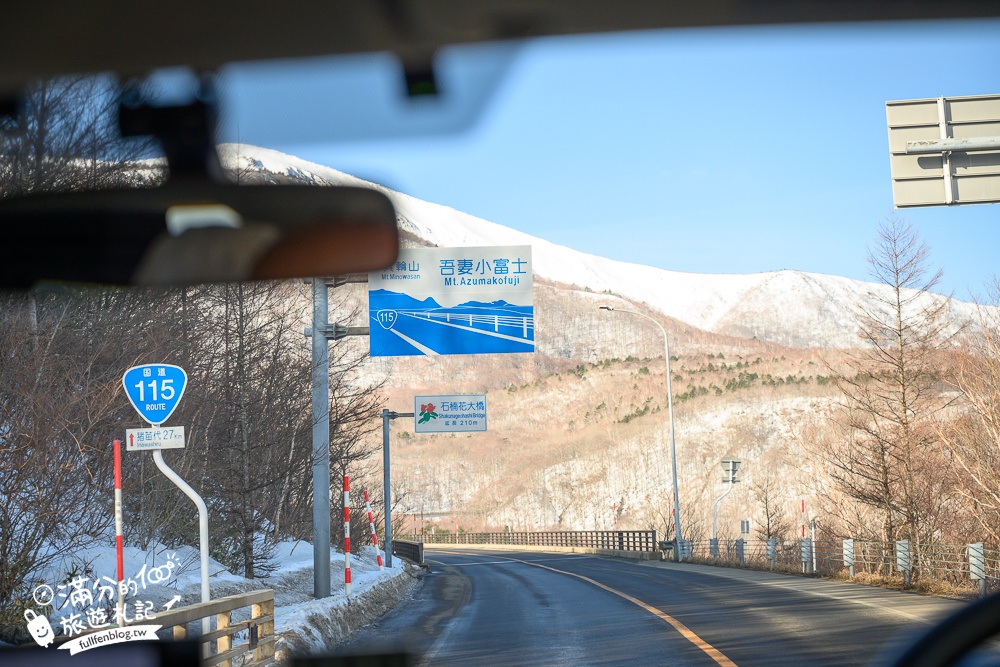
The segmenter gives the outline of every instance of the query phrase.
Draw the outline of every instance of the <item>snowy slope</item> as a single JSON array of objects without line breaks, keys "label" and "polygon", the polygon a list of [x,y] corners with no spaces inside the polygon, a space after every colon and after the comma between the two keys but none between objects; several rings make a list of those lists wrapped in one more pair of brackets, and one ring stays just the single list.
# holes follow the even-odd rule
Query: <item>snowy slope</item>
[{"label": "snowy slope", "polygon": [[[376,188],[389,196],[395,206],[402,228],[437,246],[532,245],[536,275],[552,280],[588,288],[597,293],[608,291],[645,305],[699,328],[715,332],[761,339],[796,347],[851,347],[858,344],[854,315],[855,303],[873,293],[889,298],[887,287],[835,276],[788,270],[755,274],[699,274],[679,272],[616,261],[576,251],[448,207],[419,200],[326,167],[268,149],[227,143],[219,148],[223,161],[233,167],[258,169],[319,184],[356,185]],[[957,322],[976,320],[975,306],[957,301],[951,309]]]}]

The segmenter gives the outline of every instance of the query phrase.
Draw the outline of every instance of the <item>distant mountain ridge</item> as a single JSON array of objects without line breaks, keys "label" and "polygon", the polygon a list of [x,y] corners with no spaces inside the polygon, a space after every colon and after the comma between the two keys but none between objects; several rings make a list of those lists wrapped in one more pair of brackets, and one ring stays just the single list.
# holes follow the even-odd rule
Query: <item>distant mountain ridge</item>
[{"label": "distant mountain ridge", "polygon": [[[854,313],[857,303],[873,295],[891,296],[887,286],[830,275],[789,270],[752,274],[695,274],[621,262],[581,252],[441,205],[427,202],[363,180],[334,169],[268,149],[226,143],[218,148],[222,159],[230,168],[263,170],[277,181],[295,180],[318,184],[358,185],[375,188],[389,196],[395,206],[400,228],[431,244],[439,246],[532,245],[536,276],[608,296],[608,303],[614,303],[614,296],[645,304],[652,309],[705,331],[766,341],[797,348],[845,348],[859,345]],[[955,328],[978,320],[976,305],[952,300],[948,311]],[[919,299],[934,300],[945,298],[925,293]]]}]

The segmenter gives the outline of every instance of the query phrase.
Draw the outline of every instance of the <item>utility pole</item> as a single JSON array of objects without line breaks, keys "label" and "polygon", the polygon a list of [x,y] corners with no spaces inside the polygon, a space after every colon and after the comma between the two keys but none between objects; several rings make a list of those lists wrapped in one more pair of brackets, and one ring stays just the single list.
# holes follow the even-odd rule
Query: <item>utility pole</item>
[{"label": "utility pole", "polygon": [[369,335],[369,327],[349,327],[329,322],[328,303],[328,291],[330,286],[336,287],[344,284],[367,282],[366,274],[332,279],[324,278],[314,278],[307,281],[312,283],[313,310],[311,327],[305,329],[304,336],[312,338],[312,417],[313,423],[312,444],[314,552],[314,597],[318,599],[331,596],[330,564],[330,506],[331,500],[330,461],[329,388],[329,341],[339,339],[349,335]]}]

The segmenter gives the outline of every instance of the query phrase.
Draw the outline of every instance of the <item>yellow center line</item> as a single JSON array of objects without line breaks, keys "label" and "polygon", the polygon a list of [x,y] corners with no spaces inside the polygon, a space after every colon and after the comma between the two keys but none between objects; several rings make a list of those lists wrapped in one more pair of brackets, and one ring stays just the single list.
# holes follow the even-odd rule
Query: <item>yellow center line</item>
[{"label": "yellow center line", "polygon": [[[638,606],[664,621],[674,628],[679,634],[705,653],[722,667],[738,667],[720,651],[704,640],[680,621],[655,607],[625,593],[585,576],[528,561],[491,554],[490,557],[517,562],[548,570],[580,579],[622,598]],[[482,554],[477,554],[449,551],[450,554],[470,556],[482,556]]]}]

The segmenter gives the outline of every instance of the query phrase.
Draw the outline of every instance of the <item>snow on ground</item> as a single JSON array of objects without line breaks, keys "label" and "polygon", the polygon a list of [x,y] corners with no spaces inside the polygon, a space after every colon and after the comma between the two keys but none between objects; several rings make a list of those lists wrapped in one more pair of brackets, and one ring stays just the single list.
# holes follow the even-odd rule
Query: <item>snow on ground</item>
[{"label": "snow on ground", "polygon": [[[210,587],[212,599],[249,591],[270,588],[275,592],[275,632],[280,638],[283,634],[296,651],[321,651],[344,639],[357,626],[344,618],[350,608],[345,593],[344,554],[331,550],[331,596],[320,600],[313,599],[313,547],[305,541],[290,541],[277,544],[274,559],[275,571],[266,577],[251,580],[231,573],[219,561],[209,560]],[[145,550],[132,547],[123,548],[124,578],[136,585],[130,588],[128,619],[132,619],[137,601],[160,612],[177,595],[173,608],[200,602],[200,555],[197,549],[186,546],[170,548],[155,543]],[[102,586],[113,588],[117,574],[116,553],[113,544],[83,549],[53,564],[40,574],[36,583],[48,584],[56,594],[51,607],[39,608],[40,612],[48,617],[54,628],[61,628],[62,620],[97,606]],[[395,601],[378,594],[381,588],[397,590],[412,579],[404,575],[405,582],[396,581],[407,572],[400,558],[394,559],[393,568],[378,569],[375,547],[363,546],[351,556],[352,587],[351,606],[366,597],[380,599],[379,614]],[[71,595],[74,587],[70,582],[82,576],[95,601],[92,605],[74,605]],[[113,600],[106,598],[102,606],[113,608]],[[236,613],[233,620],[243,620],[249,615]]]}]

